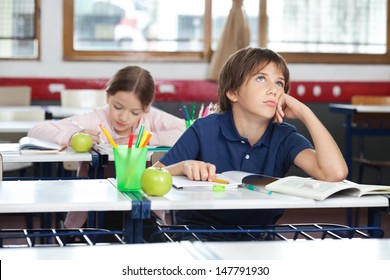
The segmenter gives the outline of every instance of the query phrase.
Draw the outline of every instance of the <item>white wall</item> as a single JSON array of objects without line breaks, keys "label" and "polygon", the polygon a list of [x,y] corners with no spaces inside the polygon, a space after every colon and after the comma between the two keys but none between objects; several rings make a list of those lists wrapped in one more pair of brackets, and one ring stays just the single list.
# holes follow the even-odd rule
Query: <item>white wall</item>
[{"label": "white wall", "polygon": [[[41,0],[41,33],[42,37],[41,42],[41,61],[0,61],[0,77],[39,77],[62,78],[106,78],[111,77],[116,70],[133,62],[67,62],[62,60],[62,32],[63,28],[62,13],[62,0]],[[292,80],[299,81],[390,81],[390,65],[346,65],[324,64],[290,64]],[[148,62],[142,63],[136,62],[137,64],[150,70],[155,79],[205,79],[207,73],[208,67],[207,63],[186,63],[182,62],[166,63]]]}]

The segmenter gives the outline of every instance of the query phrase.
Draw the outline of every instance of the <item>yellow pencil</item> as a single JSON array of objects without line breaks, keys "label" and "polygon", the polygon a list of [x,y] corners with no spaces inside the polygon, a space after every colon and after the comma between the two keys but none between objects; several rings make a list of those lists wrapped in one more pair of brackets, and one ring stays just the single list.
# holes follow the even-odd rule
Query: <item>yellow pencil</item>
[{"label": "yellow pencil", "polygon": [[145,140],[140,146],[140,148],[142,148],[146,147],[146,146],[149,142],[151,138],[153,135],[153,134],[151,131],[147,136]]},{"label": "yellow pencil", "polygon": [[142,146],[146,139],[149,133],[148,130],[145,130],[142,135],[141,140],[140,138],[139,144],[137,148],[143,147]]},{"label": "yellow pencil", "polygon": [[101,129],[105,135],[108,140],[114,148],[115,148],[119,147],[117,145],[111,136],[106,129],[103,124],[101,124],[99,125]]},{"label": "yellow pencil", "polygon": [[224,184],[229,184],[229,182],[225,180],[216,178],[212,180],[212,182]]}]

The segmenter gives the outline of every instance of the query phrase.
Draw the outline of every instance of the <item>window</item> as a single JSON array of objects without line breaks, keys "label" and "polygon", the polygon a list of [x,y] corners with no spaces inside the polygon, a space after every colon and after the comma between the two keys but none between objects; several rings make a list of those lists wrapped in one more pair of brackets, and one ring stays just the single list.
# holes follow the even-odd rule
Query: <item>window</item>
[{"label": "window", "polygon": [[0,0],[0,59],[39,59],[39,12],[40,0]]},{"label": "window", "polygon": [[[64,1],[64,29],[65,59],[70,60],[111,60],[208,61],[213,50],[215,50],[227,16],[232,6],[232,0],[80,0]],[[284,56],[288,62],[303,63],[390,63],[390,55],[388,50],[389,40],[387,35],[388,0],[244,0],[243,4],[251,30],[251,45],[271,48]]]}]

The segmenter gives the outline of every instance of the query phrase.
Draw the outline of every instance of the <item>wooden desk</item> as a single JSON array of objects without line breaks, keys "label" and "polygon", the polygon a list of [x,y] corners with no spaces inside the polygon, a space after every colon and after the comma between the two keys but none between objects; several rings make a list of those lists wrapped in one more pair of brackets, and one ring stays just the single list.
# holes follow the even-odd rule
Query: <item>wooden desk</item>
[{"label": "wooden desk", "polygon": [[346,150],[345,154],[346,160],[349,170],[348,179],[352,181],[352,163],[353,153],[352,149],[354,136],[390,136],[390,129],[369,129],[356,127],[352,126],[352,116],[356,114],[363,113],[370,113],[374,114],[381,113],[390,113],[390,106],[359,105],[343,104],[329,104],[329,108],[331,112],[340,113],[345,114],[345,146]]}]

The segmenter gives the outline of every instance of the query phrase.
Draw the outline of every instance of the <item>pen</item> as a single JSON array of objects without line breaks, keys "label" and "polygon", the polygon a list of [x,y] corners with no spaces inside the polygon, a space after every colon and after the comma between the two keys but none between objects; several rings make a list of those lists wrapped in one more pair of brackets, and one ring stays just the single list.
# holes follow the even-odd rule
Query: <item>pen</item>
[{"label": "pen", "polygon": [[230,183],[226,180],[216,178],[211,181],[215,183],[225,184],[229,184]]},{"label": "pen", "polygon": [[111,136],[106,129],[103,124],[99,124],[99,125],[101,129],[105,135],[106,137],[114,148],[117,148],[118,147],[114,140],[113,140]]},{"label": "pen", "polygon": [[196,103],[194,102],[192,105],[192,120],[196,119],[195,118]]},{"label": "pen", "polygon": [[[76,126],[81,130],[82,130],[85,128],[83,127],[71,118],[68,118],[69,122]],[[100,142],[104,144],[105,144],[105,142],[100,136],[99,138]]]},{"label": "pen", "polygon": [[181,114],[184,120],[187,120],[187,117],[184,112],[182,108],[180,108],[179,111]]},{"label": "pen", "polygon": [[249,190],[250,190],[263,193],[270,195],[272,195],[272,191],[267,190],[261,187],[257,187],[253,185],[249,184],[242,183],[240,186]]},{"label": "pen", "polygon": [[133,141],[134,137],[134,133],[130,133],[128,143],[128,148],[132,148]]},{"label": "pen", "polygon": [[198,114],[198,118],[201,118],[203,116],[204,108],[204,103],[202,103]]},{"label": "pen", "polygon": [[184,105],[183,108],[186,118],[186,120],[190,120],[189,112],[188,111],[187,106]]}]

